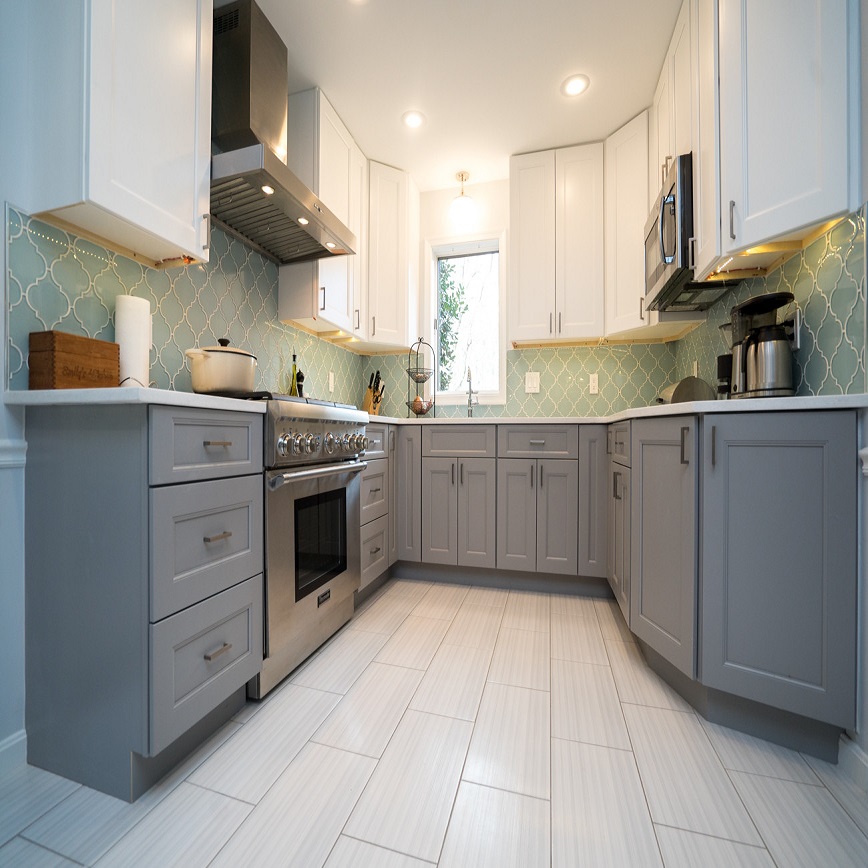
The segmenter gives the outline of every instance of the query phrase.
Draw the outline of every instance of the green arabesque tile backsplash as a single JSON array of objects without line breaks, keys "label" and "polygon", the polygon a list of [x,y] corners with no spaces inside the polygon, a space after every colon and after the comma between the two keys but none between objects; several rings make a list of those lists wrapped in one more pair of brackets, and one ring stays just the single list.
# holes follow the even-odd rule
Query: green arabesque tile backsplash
[{"label": "green arabesque tile backsplash", "polygon": [[[155,387],[191,390],[184,350],[197,345],[211,345],[224,336],[258,356],[257,388],[287,391],[293,350],[306,377],[306,394],[360,405],[370,373],[379,367],[386,389],[382,414],[405,417],[407,396],[406,355],[362,357],[277,321],[277,266],[218,229],[213,232],[210,263],[166,270],[155,270],[10,208],[7,212],[8,276],[7,321],[8,389],[27,389],[27,335],[32,331],[55,329],[113,341],[114,297],[125,293],[149,299],[152,307],[154,344],[151,353],[150,380]],[[866,391],[865,338],[865,224],[863,212],[852,215],[768,277],[746,281],[710,309],[707,321],[678,343],[514,350],[507,353],[507,403],[478,406],[473,413],[480,417],[600,416],[652,402],[662,386],[691,373],[694,359],[699,363],[699,375],[713,384],[716,378],[716,355],[728,349],[718,325],[728,319],[732,304],[764,291],[792,290],[805,318],[799,362],[799,394],[852,394]],[[533,370],[541,373],[540,394],[524,393],[524,373]],[[466,407],[438,405],[437,416],[464,416]],[[588,376],[599,373],[599,395],[588,395]],[[335,373],[335,392],[327,392],[329,371]]]}]

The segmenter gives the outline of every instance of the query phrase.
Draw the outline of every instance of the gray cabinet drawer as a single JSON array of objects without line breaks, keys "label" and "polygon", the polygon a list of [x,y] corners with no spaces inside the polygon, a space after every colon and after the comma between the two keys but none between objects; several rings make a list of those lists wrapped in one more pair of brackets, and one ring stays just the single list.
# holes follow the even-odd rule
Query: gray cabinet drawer
[{"label": "gray cabinet drawer", "polygon": [[627,466],[631,466],[631,421],[625,421],[623,422],[615,423],[608,426],[607,439],[607,451],[614,462]]},{"label": "gray cabinet drawer", "polygon": [[496,448],[495,425],[481,425],[466,424],[462,425],[422,425],[422,456],[427,457],[496,457]]},{"label": "gray cabinet drawer", "polygon": [[263,418],[260,414],[158,406],[150,410],[150,484],[159,485],[250,474],[262,471]]},{"label": "gray cabinet drawer", "polygon": [[550,458],[578,459],[578,425],[506,425],[498,427],[498,457],[517,458],[533,458],[537,457]]},{"label": "gray cabinet drawer", "polygon": [[388,516],[383,516],[370,522],[361,528],[360,545],[361,562],[360,566],[361,572],[360,589],[364,587],[383,573],[388,567],[389,563],[388,530]]},{"label": "gray cabinet drawer", "polygon": [[389,450],[389,426],[382,423],[368,423],[365,432],[369,441],[369,445],[365,452],[365,458],[369,460],[387,458]]},{"label": "gray cabinet drawer", "polygon": [[260,671],[262,660],[262,574],[150,626],[150,682],[151,704],[150,729],[150,755],[158,753]]},{"label": "gray cabinet drawer", "polygon": [[263,568],[263,478],[258,475],[150,489],[151,622],[155,622],[261,572]]},{"label": "gray cabinet drawer", "polygon": [[372,461],[368,461],[368,467],[361,473],[360,488],[360,524],[364,525],[370,521],[387,514],[388,510],[389,475],[389,463],[387,459],[379,459]]}]

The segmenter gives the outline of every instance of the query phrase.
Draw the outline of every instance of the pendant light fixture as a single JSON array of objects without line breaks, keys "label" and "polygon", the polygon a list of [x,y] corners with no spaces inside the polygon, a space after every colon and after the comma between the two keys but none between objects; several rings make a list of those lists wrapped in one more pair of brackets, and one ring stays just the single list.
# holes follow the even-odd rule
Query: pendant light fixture
[{"label": "pendant light fixture", "polygon": [[452,202],[449,209],[449,216],[451,221],[459,227],[466,227],[472,222],[475,217],[476,208],[473,199],[464,192],[464,184],[469,178],[469,173],[466,171],[460,171],[456,174],[456,178],[460,183],[460,194]]}]

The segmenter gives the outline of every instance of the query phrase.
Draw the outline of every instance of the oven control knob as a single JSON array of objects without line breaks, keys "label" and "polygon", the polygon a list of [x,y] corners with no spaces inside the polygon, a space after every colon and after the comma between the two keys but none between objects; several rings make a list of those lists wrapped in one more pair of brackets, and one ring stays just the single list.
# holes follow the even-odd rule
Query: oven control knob
[{"label": "oven control knob", "polygon": [[361,450],[363,438],[362,435],[356,434],[352,434],[351,438],[353,446],[353,451],[357,452]]},{"label": "oven control knob", "polygon": [[330,432],[327,432],[324,438],[324,446],[325,452],[329,455],[333,454],[339,446],[338,442],[334,435]]},{"label": "oven control knob", "polygon": [[369,446],[369,439],[365,436],[363,436],[361,442],[361,450],[366,452]]},{"label": "oven control knob", "polygon": [[314,436],[311,434],[307,434],[304,439],[304,451],[308,454],[312,454],[316,449],[316,442]]},{"label": "oven control knob", "polygon": [[291,439],[289,434],[284,433],[279,438],[277,442],[277,451],[280,456],[285,457],[290,453],[290,441]]},{"label": "oven control knob", "polygon": [[341,438],[341,448],[343,452],[348,452],[352,451],[351,439],[351,435],[345,433]]},{"label": "oven control knob", "polygon": [[301,434],[296,434],[292,439],[292,452],[294,455],[298,455],[302,453],[304,446],[304,436]]}]

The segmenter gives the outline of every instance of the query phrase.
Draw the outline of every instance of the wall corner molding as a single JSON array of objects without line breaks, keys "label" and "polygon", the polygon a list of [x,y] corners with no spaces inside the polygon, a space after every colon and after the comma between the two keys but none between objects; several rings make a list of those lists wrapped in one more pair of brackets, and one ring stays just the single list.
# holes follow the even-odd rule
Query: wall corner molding
[{"label": "wall corner molding", "polygon": [[20,468],[25,466],[27,445],[26,441],[18,439],[13,440],[7,439],[0,439],[0,469],[5,468]]}]

